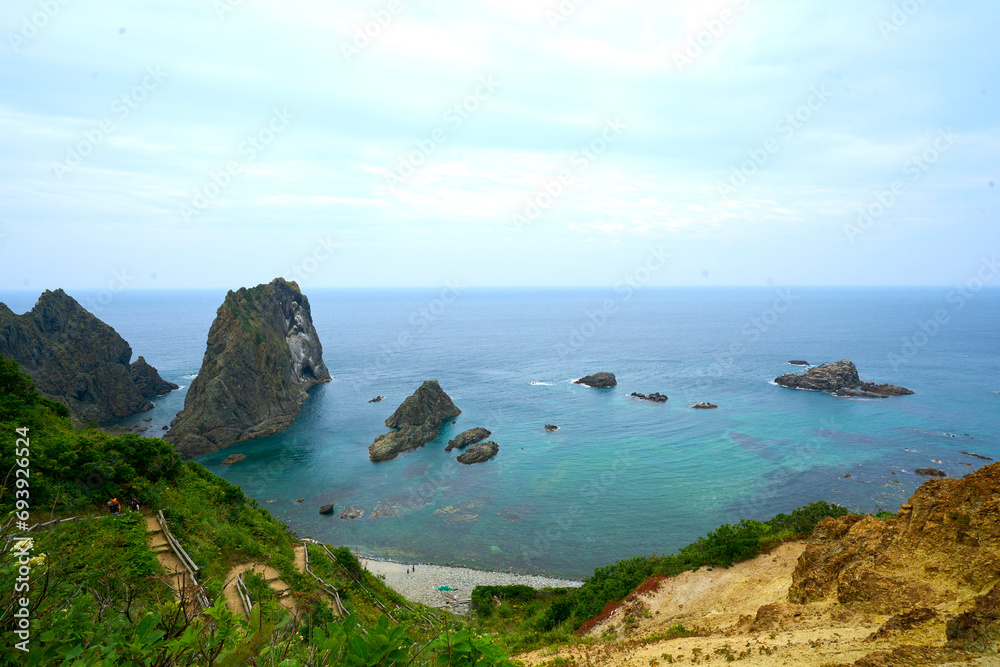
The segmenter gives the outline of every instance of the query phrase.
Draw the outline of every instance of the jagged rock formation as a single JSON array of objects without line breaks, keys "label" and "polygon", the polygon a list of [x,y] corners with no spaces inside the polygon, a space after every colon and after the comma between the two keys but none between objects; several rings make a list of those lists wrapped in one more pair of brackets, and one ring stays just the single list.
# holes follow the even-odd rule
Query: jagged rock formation
[{"label": "jagged rock formation", "polygon": [[166,437],[184,457],[194,457],[245,440],[281,431],[293,423],[308,395],[307,390],[318,383],[329,382],[331,378],[322,358],[322,346],[313,325],[308,299],[301,293],[296,283],[277,278],[270,283],[228,292],[209,331],[206,351],[200,372],[189,388],[183,409],[173,421]]},{"label": "jagged rock formation", "polygon": [[691,408],[696,409],[717,409],[718,406],[709,402],[700,402],[691,406]]},{"label": "jagged rock formation", "polygon": [[947,476],[945,472],[939,469],[933,468],[919,468],[915,470],[916,474],[927,476],[943,477]]},{"label": "jagged rock formation", "polygon": [[5,304],[0,304],[0,355],[15,360],[32,379],[41,394],[68,406],[75,421],[81,424],[87,422],[105,422],[123,418],[151,409],[153,405],[147,399],[158,394],[148,394],[149,388],[178,387],[163,381],[142,357],[130,368],[132,349],[114,329],[89,312],[61,289],[43,292],[30,312],[20,315],[14,314]]},{"label": "jagged rock formation", "polygon": [[617,385],[616,379],[613,373],[607,372],[599,372],[594,374],[585,376],[574,381],[575,384],[582,384],[590,387],[599,388],[604,388],[613,387]]},{"label": "jagged rock formation", "polygon": [[857,607],[875,613],[900,614],[919,605],[932,608],[949,605],[979,593],[985,586],[995,585],[1000,577],[997,560],[1000,546],[1000,464],[991,464],[961,479],[934,479],[924,483],[900,510],[897,517],[882,521],[869,516],[852,515],[822,521],[815,530],[810,544],[797,564],[789,594],[791,602],[804,603],[835,595],[839,603],[856,603]]},{"label": "jagged rock formation", "polygon": [[638,392],[634,392],[629,394],[630,397],[634,397],[639,399],[662,403],[668,400],[668,396],[655,392],[648,394],[643,394]]},{"label": "jagged rock formation", "polygon": [[163,395],[179,388],[176,384],[162,380],[155,368],[148,364],[142,355],[130,365],[130,374],[137,388],[142,396],[147,399]]},{"label": "jagged rock formation", "polygon": [[790,360],[787,364],[793,365],[804,366],[808,366],[810,365],[808,361],[802,360]]},{"label": "jagged rock formation", "polygon": [[450,451],[456,448],[463,448],[469,445],[474,444],[486,439],[491,435],[491,431],[484,428],[476,428],[467,430],[459,434],[449,441],[445,451]]},{"label": "jagged rock formation", "polygon": [[418,448],[435,439],[444,420],[458,415],[462,413],[434,379],[424,382],[411,396],[407,397],[392,415],[385,420],[386,425],[393,430],[376,438],[369,448],[370,459],[374,462],[391,460],[403,452]]},{"label": "jagged rock formation", "polygon": [[1000,584],[996,584],[987,594],[975,598],[973,606],[968,610],[952,618],[947,625],[946,632],[949,647],[976,652],[996,655],[1000,650]]},{"label": "jagged rock formation", "polygon": [[468,448],[464,453],[457,457],[459,463],[470,465],[487,461],[495,456],[499,450],[499,445],[495,442],[489,441]]},{"label": "jagged rock formation", "polygon": [[790,388],[832,392],[839,396],[846,396],[880,398],[913,394],[911,390],[889,384],[877,384],[861,381],[854,363],[848,360],[842,360],[831,363],[825,363],[810,369],[804,374],[800,375],[790,373],[779,376],[774,380],[777,384]]}]

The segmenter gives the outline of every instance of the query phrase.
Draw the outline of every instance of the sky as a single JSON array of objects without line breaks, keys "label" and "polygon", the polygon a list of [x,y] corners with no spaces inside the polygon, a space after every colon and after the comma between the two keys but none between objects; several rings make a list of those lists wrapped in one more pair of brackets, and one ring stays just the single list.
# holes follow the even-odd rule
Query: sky
[{"label": "sky", "polygon": [[1000,51],[995,34],[1000,8],[996,1],[875,0],[808,3],[797,0],[528,1],[148,0],[3,0],[0,17],[0,289],[237,288],[285,276],[304,287],[476,286],[608,286],[629,278],[653,285],[954,285],[970,279],[1000,248]]}]

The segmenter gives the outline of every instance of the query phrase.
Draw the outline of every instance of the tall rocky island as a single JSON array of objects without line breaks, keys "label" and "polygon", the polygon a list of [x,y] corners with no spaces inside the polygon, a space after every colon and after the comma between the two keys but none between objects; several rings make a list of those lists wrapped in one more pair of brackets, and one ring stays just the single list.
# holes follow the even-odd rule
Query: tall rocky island
[{"label": "tall rocky island", "polygon": [[292,425],[311,386],[332,380],[322,358],[322,346],[313,325],[309,303],[295,282],[277,278],[272,282],[228,293],[209,331],[207,346],[201,369],[187,393],[183,410],[177,415],[165,437],[185,457],[195,457],[242,441],[275,433]]},{"label": "tall rocky island", "polygon": [[0,355],[16,361],[31,378],[42,395],[66,405],[76,423],[106,422],[131,416],[152,409],[153,405],[148,399],[164,394],[179,387],[161,379],[156,370],[141,357],[130,365],[133,349],[115,330],[88,311],[61,289],[42,293],[30,312],[20,315],[15,314],[4,304],[0,303]]}]

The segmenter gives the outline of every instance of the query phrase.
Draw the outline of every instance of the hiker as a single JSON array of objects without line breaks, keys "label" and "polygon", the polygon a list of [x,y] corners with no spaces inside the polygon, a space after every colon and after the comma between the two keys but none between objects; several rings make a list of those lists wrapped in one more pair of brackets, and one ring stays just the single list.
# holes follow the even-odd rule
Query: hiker
[{"label": "hiker", "polygon": [[130,508],[135,511],[138,512],[140,511],[140,504],[138,500],[133,496],[130,501]]},{"label": "hiker", "polygon": [[112,514],[117,515],[119,512],[120,506],[117,498],[113,498],[108,502],[109,512]]}]

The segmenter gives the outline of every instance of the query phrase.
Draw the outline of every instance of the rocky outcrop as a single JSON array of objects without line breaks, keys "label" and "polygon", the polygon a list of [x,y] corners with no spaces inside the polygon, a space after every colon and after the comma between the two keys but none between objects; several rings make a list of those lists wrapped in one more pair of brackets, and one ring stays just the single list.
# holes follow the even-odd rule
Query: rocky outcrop
[{"label": "rocky outcrop", "polygon": [[20,315],[14,314],[5,304],[0,304],[0,355],[15,360],[32,379],[41,395],[67,405],[76,423],[104,422],[125,418],[151,409],[153,405],[147,399],[158,394],[149,393],[146,383],[159,389],[177,387],[163,381],[141,356],[134,366],[144,386],[139,387],[130,363],[133,349],[114,329],[93,315],[62,290],[44,291],[30,312]]},{"label": "rocky outcrop", "polygon": [[775,379],[775,383],[789,388],[831,392],[841,396],[880,398],[913,394],[911,390],[888,384],[877,384],[861,381],[854,363],[848,360],[843,360],[831,363],[825,363],[810,369],[804,374],[800,375],[790,373],[782,375]]},{"label": "rocky outcrop", "polygon": [[224,466],[228,466],[242,461],[246,459],[246,454],[241,453],[228,456],[225,460],[222,461],[220,465]]},{"label": "rocky outcrop", "polygon": [[379,395],[369,400],[368,403],[374,403],[381,402],[385,397],[381,395]]},{"label": "rocky outcrop", "polygon": [[479,444],[469,447],[464,453],[457,457],[459,463],[470,465],[487,461],[495,456],[499,450],[499,445],[495,442],[490,441]]},{"label": "rocky outcrop", "polygon": [[551,424],[548,424],[544,425],[545,430],[549,432],[554,432],[560,429],[559,428],[559,427],[555,425]]},{"label": "rocky outcrop", "polygon": [[301,293],[296,283],[277,278],[270,283],[228,292],[209,331],[206,351],[200,372],[189,388],[183,409],[173,421],[166,437],[184,457],[194,457],[242,441],[282,431],[293,423],[312,386],[332,379],[322,359],[322,346],[313,325],[308,299]]},{"label": "rocky outcrop", "polygon": [[996,655],[1000,650],[1000,584],[996,584],[986,595],[976,597],[972,608],[953,617],[947,624],[946,632],[949,647],[963,650]]},{"label": "rocky outcrop", "polygon": [[944,471],[934,468],[917,468],[914,472],[919,475],[935,477],[946,477],[947,475]]},{"label": "rocky outcrop", "polygon": [[691,406],[691,408],[696,409],[717,409],[718,407],[717,405],[706,402],[700,402]]},{"label": "rocky outcrop", "polygon": [[1000,464],[991,464],[961,479],[935,479],[925,482],[901,509],[896,517],[882,521],[870,516],[850,515],[820,522],[794,571],[789,596],[790,602],[802,604],[835,596],[838,602],[852,605],[865,613],[901,614],[920,606],[933,608],[970,598],[998,580],[997,556],[1000,547]]},{"label": "rocky outcrop", "polygon": [[450,451],[456,448],[463,448],[469,445],[474,444],[486,439],[491,435],[491,431],[484,428],[473,428],[460,433],[456,437],[449,441],[445,451]]},{"label": "rocky outcrop", "polygon": [[807,361],[803,360],[792,360],[787,363],[791,365],[803,366],[807,366],[811,365]]},{"label": "rocky outcrop", "polygon": [[436,379],[424,382],[411,396],[407,397],[392,415],[385,420],[386,425],[393,430],[378,437],[369,448],[370,459],[374,462],[386,461],[394,458],[403,452],[416,449],[435,439],[444,420],[457,416],[462,413],[450,398],[441,388]]},{"label": "rocky outcrop", "polygon": [[599,388],[607,388],[616,386],[617,382],[613,373],[607,372],[599,372],[594,374],[585,376],[574,381],[575,384],[582,384],[590,387]]},{"label": "rocky outcrop", "polygon": [[649,394],[644,394],[636,392],[633,392],[629,394],[630,397],[634,397],[639,399],[662,403],[668,400],[668,396],[656,392]]},{"label": "rocky outcrop", "polygon": [[137,360],[130,365],[130,374],[141,396],[148,399],[163,395],[180,388],[176,384],[163,380],[159,375],[156,369],[147,363],[143,356],[139,356]]},{"label": "rocky outcrop", "polygon": [[322,515],[329,515],[333,514],[335,508],[335,504],[327,504],[319,508],[319,513]]}]

